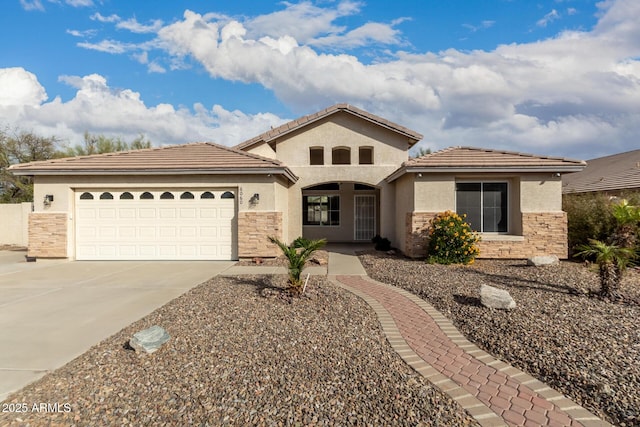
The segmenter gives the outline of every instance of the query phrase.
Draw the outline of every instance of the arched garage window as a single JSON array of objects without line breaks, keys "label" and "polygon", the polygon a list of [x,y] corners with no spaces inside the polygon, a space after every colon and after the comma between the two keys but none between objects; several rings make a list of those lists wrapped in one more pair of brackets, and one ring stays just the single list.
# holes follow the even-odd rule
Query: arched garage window
[{"label": "arched garage window", "polygon": [[108,192],[105,192],[101,194],[100,197],[101,200],[112,200],[114,198],[112,194]]},{"label": "arched garage window", "polygon": [[80,195],[80,200],[93,200],[94,198],[94,197],[91,193],[87,192],[85,192]]},{"label": "arched garage window", "polygon": [[145,200],[154,199],[154,195],[148,192],[145,192],[140,195],[140,199]]},{"label": "arched garage window", "polygon": [[174,199],[174,195],[170,192],[163,192],[160,197],[160,199],[165,199],[163,200],[170,199]]},{"label": "arched garage window", "polygon": [[183,192],[180,197],[180,199],[194,199],[194,195],[190,192]]},{"label": "arched garage window", "polygon": [[232,192],[226,191],[221,196],[222,199],[234,199],[235,197],[235,196]]},{"label": "arched garage window", "polygon": [[130,200],[134,199],[133,195],[129,192],[125,192],[121,194],[119,198],[122,200]]},{"label": "arched garage window", "polygon": [[214,194],[208,191],[207,191],[203,193],[202,194],[200,198],[203,199],[213,199],[215,198]]}]

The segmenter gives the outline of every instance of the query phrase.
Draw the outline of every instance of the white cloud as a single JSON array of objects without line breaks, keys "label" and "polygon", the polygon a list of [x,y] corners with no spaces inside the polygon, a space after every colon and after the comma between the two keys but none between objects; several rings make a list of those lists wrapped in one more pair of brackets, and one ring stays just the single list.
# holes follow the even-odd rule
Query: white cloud
[{"label": "white cloud", "polygon": [[83,31],[66,29],[66,33],[71,35],[75,37],[83,38],[88,37],[93,37],[97,34],[97,30],[87,30]]},{"label": "white cloud", "polygon": [[73,7],[89,7],[94,5],[93,1],[91,0],[65,0],[65,3]]},{"label": "white cloud", "polygon": [[536,25],[542,27],[546,27],[549,23],[554,21],[560,18],[560,14],[558,13],[556,9],[554,9],[548,13],[542,18],[536,22]]},{"label": "white cloud", "polygon": [[103,40],[97,43],[82,42],[76,44],[78,46],[86,49],[99,51],[107,53],[115,54],[119,54],[127,52],[138,49],[138,45],[130,43],[126,43],[115,40]]},{"label": "white cloud", "polygon": [[21,69],[0,69],[0,117],[8,122],[0,124],[16,126],[46,136],[55,136],[70,144],[81,143],[84,131],[111,136],[119,136],[126,140],[131,140],[143,133],[156,145],[174,144],[197,141],[210,141],[229,145],[233,145],[257,135],[270,127],[280,125],[284,121],[271,113],[247,114],[238,111],[228,111],[219,105],[214,105],[209,109],[200,104],[194,105],[192,110],[184,108],[177,109],[170,104],[146,105],[138,93],[129,89],[117,90],[110,87],[103,76],[96,74],[84,76],[61,76],[59,80],[78,90],[71,100],[64,102],[58,97],[46,103],[46,93],[33,74]]},{"label": "white cloud", "polygon": [[29,11],[36,10],[40,11],[44,11],[45,9],[43,5],[42,4],[41,0],[20,0],[20,3],[24,10]]},{"label": "white cloud", "polygon": [[45,90],[40,84],[35,75],[21,68],[5,68],[0,70],[0,106],[15,106],[19,107],[30,106],[38,106],[42,102],[48,98]]},{"label": "white cloud", "polygon": [[135,18],[131,18],[123,21],[119,21],[116,25],[116,28],[123,29],[136,33],[142,34],[145,33],[152,33],[157,32],[161,28],[163,24],[163,20],[154,20],[151,24],[147,25],[142,24],[138,22]]},{"label": "white cloud", "polygon": [[107,16],[103,16],[98,12],[90,16],[90,19],[105,23],[112,23],[119,22],[121,19],[118,15],[114,14]]}]

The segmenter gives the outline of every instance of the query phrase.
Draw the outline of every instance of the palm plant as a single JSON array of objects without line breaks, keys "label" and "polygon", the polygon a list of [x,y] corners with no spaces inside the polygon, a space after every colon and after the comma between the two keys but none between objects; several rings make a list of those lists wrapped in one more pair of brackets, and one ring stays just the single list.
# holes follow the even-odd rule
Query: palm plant
[{"label": "palm plant", "polygon": [[640,208],[630,205],[627,200],[623,200],[618,204],[614,205],[612,212],[617,224],[617,227],[614,233],[611,237],[612,242],[621,247],[626,248],[634,248],[637,243],[638,224],[640,223]]},{"label": "palm plant", "polygon": [[575,256],[580,256],[584,258],[593,258],[598,267],[601,288],[599,294],[608,298],[617,298],[619,294],[618,290],[624,273],[627,267],[636,256],[634,249],[622,247],[612,244],[611,245],[598,240],[590,239],[588,245],[582,245],[578,247],[579,251]]},{"label": "palm plant", "polygon": [[326,239],[312,240],[299,237],[292,242],[290,246],[274,237],[269,237],[270,242],[276,244],[281,250],[288,261],[288,269],[289,279],[288,277],[289,290],[293,293],[301,294],[303,286],[300,276],[307,261],[313,254],[317,250],[326,244]]}]

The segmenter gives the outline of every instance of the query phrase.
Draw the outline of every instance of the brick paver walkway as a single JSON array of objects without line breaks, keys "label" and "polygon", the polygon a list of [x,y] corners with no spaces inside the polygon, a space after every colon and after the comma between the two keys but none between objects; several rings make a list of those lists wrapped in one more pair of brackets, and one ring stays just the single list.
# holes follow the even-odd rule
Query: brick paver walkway
[{"label": "brick paver walkway", "polygon": [[336,276],[337,283],[363,298],[376,311],[389,342],[405,361],[435,385],[452,397],[483,426],[606,426],[610,425],[540,381],[513,367],[496,359],[465,339],[453,325],[427,302],[404,290],[377,282],[365,276]]}]

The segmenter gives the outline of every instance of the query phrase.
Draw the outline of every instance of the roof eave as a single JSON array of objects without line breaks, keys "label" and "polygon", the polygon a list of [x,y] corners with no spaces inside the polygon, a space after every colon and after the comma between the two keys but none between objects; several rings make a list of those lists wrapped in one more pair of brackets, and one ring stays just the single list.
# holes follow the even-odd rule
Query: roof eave
[{"label": "roof eave", "polygon": [[582,165],[568,165],[566,166],[532,166],[528,167],[516,166],[512,167],[504,166],[487,166],[467,167],[445,166],[441,167],[427,166],[403,166],[384,179],[388,182],[392,182],[407,173],[543,173],[568,173],[581,171],[585,167]]},{"label": "roof eave", "polygon": [[82,169],[16,169],[12,170],[13,174],[21,176],[28,176],[45,175],[56,176],[79,175],[152,175],[244,175],[265,175],[272,174],[283,175],[292,182],[295,183],[299,178],[286,167],[261,167],[259,168],[219,168],[159,169]]}]

